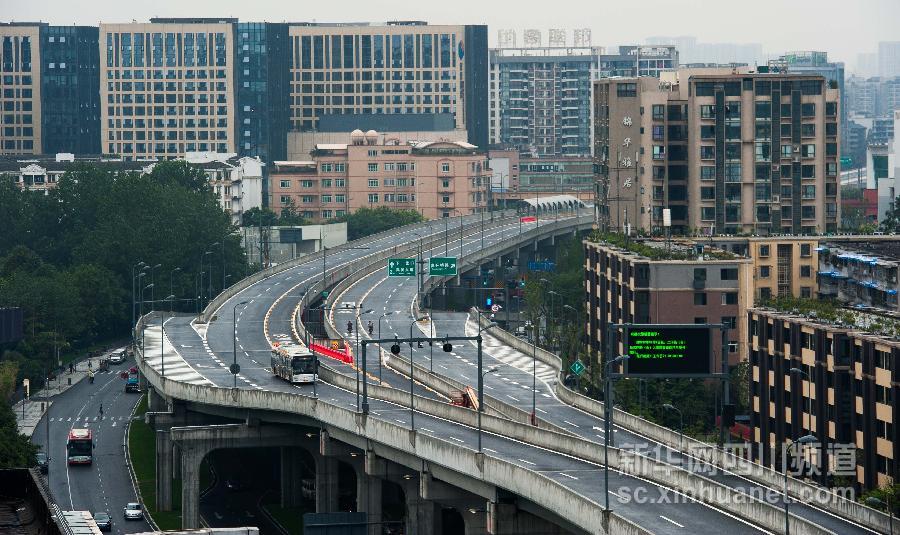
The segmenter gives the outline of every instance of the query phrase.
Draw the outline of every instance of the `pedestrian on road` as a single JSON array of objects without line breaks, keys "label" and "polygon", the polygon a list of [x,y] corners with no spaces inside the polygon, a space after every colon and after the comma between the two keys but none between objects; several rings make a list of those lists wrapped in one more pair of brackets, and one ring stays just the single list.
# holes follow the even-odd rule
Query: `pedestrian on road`
[{"label": "pedestrian on road", "polygon": [[74,370],[74,366],[73,363],[70,362],[69,365],[69,374],[72,374]]},{"label": "pedestrian on road", "polygon": [[102,401],[99,406],[99,414],[102,419],[103,416],[103,412],[104,414],[103,408]]},{"label": "pedestrian on road", "polygon": [[88,361],[88,369],[91,370],[92,368],[92,361],[90,358]]},{"label": "pedestrian on road", "polygon": [[373,334],[374,330],[374,326],[372,321],[370,320],[368,323],[367,328],[368,326],[368,331],[370,338]]}]

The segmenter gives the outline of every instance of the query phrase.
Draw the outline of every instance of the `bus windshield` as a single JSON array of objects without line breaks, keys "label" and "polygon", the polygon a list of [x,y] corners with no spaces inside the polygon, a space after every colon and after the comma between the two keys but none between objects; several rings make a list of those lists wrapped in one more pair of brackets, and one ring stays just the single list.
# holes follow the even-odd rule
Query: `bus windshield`
[{"label": "bus windshield", "polygon": [[291,363],[293,372],[296,374],[307,374],[316,373],[316,359],[313,355],[308,357],[294,357]]},{"label": "bus windshield", "polygon": [[90,441],[86,440],[70,440],[67,444],[67,451],[70,456],[80,456],[91,455],[92,451],[92,445]]}]

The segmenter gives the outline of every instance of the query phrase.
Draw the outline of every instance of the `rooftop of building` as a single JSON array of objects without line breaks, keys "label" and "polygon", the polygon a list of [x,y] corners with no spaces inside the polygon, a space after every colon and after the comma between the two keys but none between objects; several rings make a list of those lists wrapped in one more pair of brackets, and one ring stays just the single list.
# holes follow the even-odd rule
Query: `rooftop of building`
[{"label": "rooftop of building", "polygon": [[820,254],[840,260],[873,266],[892,267],[900,267],[900,240],[876,240],[860,239],[860,241],[850,241],[830,242],[824,239],[818,249]]},{"label": "rooftop of building", "polygon": [[701,263],[728,261],[750,262],[750,259],[718,248],[707,248],[701,243],[693,240],[681,238],[668,240],[660,238],[636,237],[629,237],[621,233],[594,231],[587,240],[620,251],[629,255],[653,261],[671,262],[675,261]]},{"label": "rooftop of building", "polygon": [[[92,165],[115,170],[140,171],[161,161],[156,159],[149,159],[127,160],[120,156],[108,155],[76,155],[68,153],[61,154],[15,155],[6,155],[0,156],[0,172],[8,173],[13,172],[19,172],[33,165],[50,172],[59,171],[66,171],[75,165],[82,164]],[[200,166],[206,169],[220,169],[240,166],[244,157],[240,157],[234,153],[187,153],[183,160],[192,165]]]},{"label": "rooftop of building", "polygon": [[806,298],[780,297],[758,302],[750,311],[777,317],[785,320],[806,324],[812,327],[821,327],[832,330],[841,330],[855,333],[861,336],[878,338],[884,341],[900,345],[900,314],[879,308],[863,306],[847,306],[832,300]]}]

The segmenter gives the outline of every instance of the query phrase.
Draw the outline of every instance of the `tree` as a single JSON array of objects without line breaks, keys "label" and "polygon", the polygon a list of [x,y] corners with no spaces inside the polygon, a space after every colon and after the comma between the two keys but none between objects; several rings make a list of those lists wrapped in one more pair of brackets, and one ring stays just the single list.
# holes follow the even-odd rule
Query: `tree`
[{"label": "tree", "polygon": [[296,207],[292,198],[288,198],[288,202],[284,206],[281,211],[277,224],[284,226],[299,226],[308,224],[307,220],[297,212]]},{"label": "tree", "polygon": [[346,221],[348,225],[348,240],[355,240],[373,234],[409,224],[425,221],[424,217],[415,210],[399,210],[383,206],[376,208],[360,208],[351,214],[343,216],[334,220],[336,222]]},{"label": "tree", "polygon": [[35,456],[37,449],[26,436],[18,433],[16,418],[8,402],[15,388],[18,372],[16,363],[4,359],[0,364],[0,469],[30,467],[35,465]]},{"label": "tree", "polygon": [[896,197],[894,201],[891,202],[890,207],[886,213],[885,217],[880,226],[882,231],[887,232],[896,232],[900,231],[900,197]]},{"label": "tree", "polygon": [[241,225],[244,227],[254,227],[261,226],[265,227],[278,225],[278,215],[273,211],[267,208],[253,207],[243,212]]}]

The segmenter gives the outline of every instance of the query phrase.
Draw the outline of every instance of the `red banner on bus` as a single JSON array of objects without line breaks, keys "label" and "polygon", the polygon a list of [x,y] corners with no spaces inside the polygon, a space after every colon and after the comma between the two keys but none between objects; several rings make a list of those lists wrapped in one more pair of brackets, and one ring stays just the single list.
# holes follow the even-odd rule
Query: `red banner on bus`
[{"label": "red banner on bus", "polygon": [[537,221],[537,220],[536,216],[522,216],[524,217],[520,217],[520,222],[523,223],[532,223]]}]

